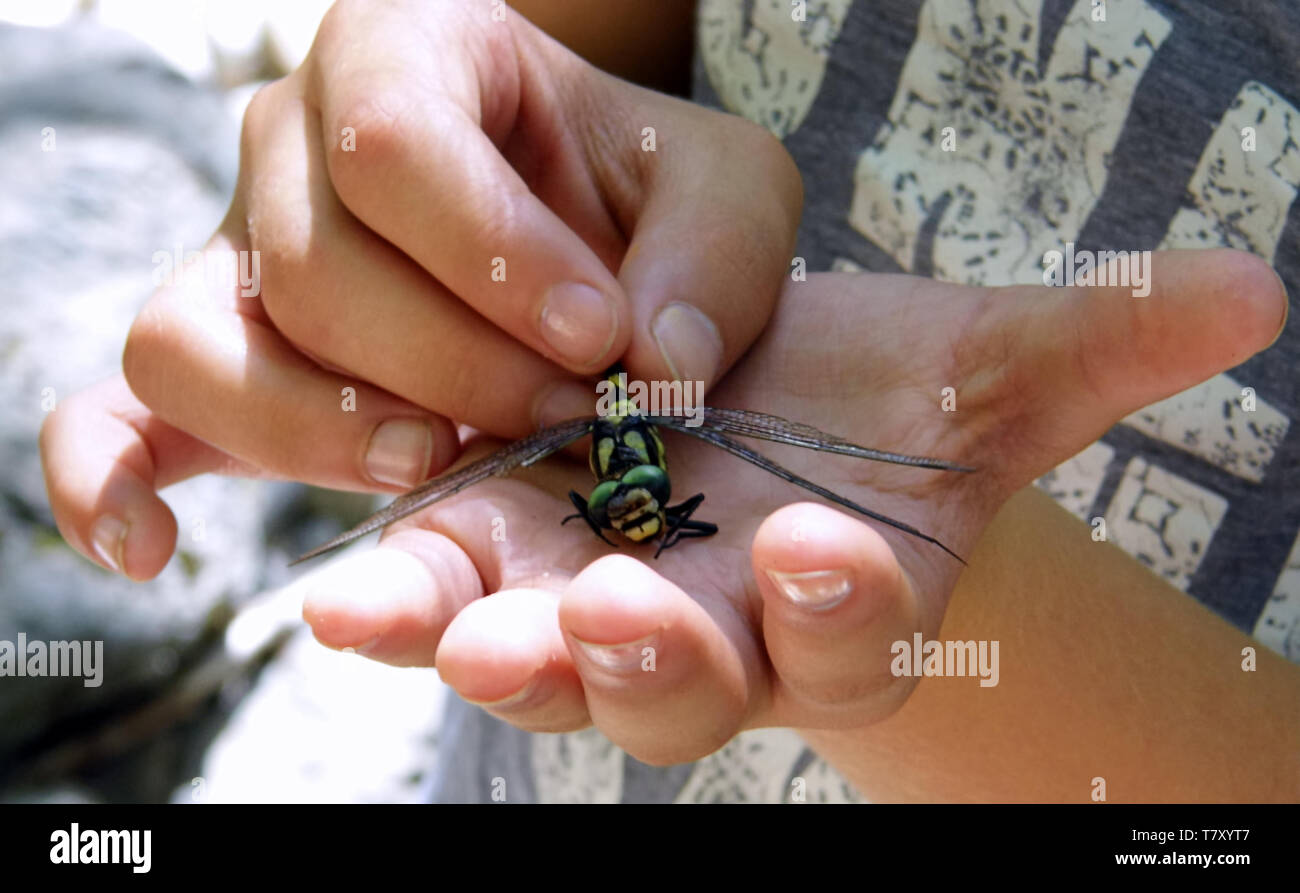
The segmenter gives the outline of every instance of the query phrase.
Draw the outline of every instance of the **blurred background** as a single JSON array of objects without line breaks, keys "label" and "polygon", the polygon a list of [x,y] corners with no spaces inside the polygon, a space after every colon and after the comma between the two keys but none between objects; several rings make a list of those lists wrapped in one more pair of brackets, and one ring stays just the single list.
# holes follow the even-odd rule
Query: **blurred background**
[{"label": "blurred background", "polygon": [[0,643],[103,641],[101,684],[87,687],[85,678],[0,675],[0,802],[397,802],[426,801],[445,690],[433,670],[394,669],[318,646],[300,619],[301,595],[289,583],[288,560],[369,513],[372,497],[323,494],[294,485],[204,477],[163,492],[179,523],[178,553],[157,580],[139,585],[113,575],[75,554],[60,538],[47,503],[37,449],[37,434],[47,412],[74,392],[117,371],[129,323],[153,290],[154,253],[200,250],[223,216],[235,182],[240,118],[253,91],[298,66],[329,3],[317,0],[0,0],[0,365],[7,399],[0,401]]}]

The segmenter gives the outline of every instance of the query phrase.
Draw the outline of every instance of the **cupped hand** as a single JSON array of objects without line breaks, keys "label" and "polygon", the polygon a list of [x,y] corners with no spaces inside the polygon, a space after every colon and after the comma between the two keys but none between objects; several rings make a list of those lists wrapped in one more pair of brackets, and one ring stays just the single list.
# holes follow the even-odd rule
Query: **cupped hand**
[{"label": "cupped hand", "polygon": [[[401,492],[451,464],[460,452],[457,423],[511,438],[588,409],[590,388],[579,380],[619,359],[639,378],[715,381],[762,331],[793,248],[803,194],[797,169],[777,140],[754,124],[628,84],[596,70],[498,2],[367,2],[342,1],[331,8],[301,69],[257,92],[244,119],[237,195],[202,257],[156,293],[133,325],[124,356],[124,375],[76,398],[50,417],[43,440],[51,501],[64,538],[100,563],[142,580],[157,574],[175,549],[175,519],[155,492],[175,480],[206,471],[273,476],[341,489]],[[103,446],[92,451],[61,447],[73,430]],[[143,448],[148,439],[167,440],[166,451]]]},{"label": "cupped hand", "polygon": [[[702,491],[707,497],[695,516],[720,526],[716,537],[683,541],[652,562],[653,545],[612,550],[579,524],[562,525],[569,488],[590,492],[590,473],[573,459],[554,458],[505,480],[491,480],[393,525],[377,549],[347,558],[311,579],[303,613],[323,642],[396,664],[434,664],[459,694],[524,729],[558,731],[596,724],[613,741],[644,762],[673,763],[705,755],[750,727],[848,728],[876,722],[900,707],[917,680],[890,674],[891,643],[936,633],[962,565],[931,544],[810,501],[801,490],[719,450],[670,432],[666,435],[675,501]],[[1239,363],[1272,341],[1286,312],[1285,292],[1267,265],[1246,253],[1211,251],[1156,254],[1150,296],[1136,299],[1124,288],[968,288],[906,276],[825,274],[787,287],[772,326],[710,397],[710,403],[778,414],[880,449],[940,457],[978,466],[972,474],[919,470],[757,442],[756,448],[812,480],[936,537],[966,555],[1007,496],[1089,444],[1124,415]],[[944,409],[945,388],[953,388],[955,412]]]}]

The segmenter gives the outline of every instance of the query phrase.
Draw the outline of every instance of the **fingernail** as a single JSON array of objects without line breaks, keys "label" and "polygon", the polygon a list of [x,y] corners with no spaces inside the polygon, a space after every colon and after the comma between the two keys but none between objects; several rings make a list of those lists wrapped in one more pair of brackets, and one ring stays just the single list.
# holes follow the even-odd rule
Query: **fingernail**
[{"label": "fingernail", "polygon": [[682,303],[672,303],[663,308],[656,317],[652,326],[652,332],[664,360],[677,381],[703,381],[711,385],[722,361],[722,340],[714,323],[696,307]]},{"label": "fingernail", "polygon": [[351,649],[368,657],[387,650],[383,646],[394,641],[389,634],[395,622],[410,613],[413,603],[423,604],[423,596],[435,588],[431,572],[421,559],[401,550],[381,546],[346,556],[326,571],[309,575],[294,584],[303,595],[301,615],[321,643],[335,650]]},{"label": "fingernail", "polygon": [[617,330],[617,313],[612,299],[595,288],[579,283],[563,283],[552,288],[544,300],[540,318],[540,328],[543,338],[553,350],[572,364],[580,366],[591,366],[604,358],[612,346]]},{"label": "fingernail", "polygon": [[553,385],[540,393],[536,399],[533,414],[533,420],[537,428],[543,428],[568,419],[592,414],[596,401],[596,394],[591,386],[569,381],[564,381]]},{"label": "fingernail", "polygon": [[128,526],[123,520],[111,515],[104,515],[96,520],[91,529],[91,539],[93,548],[97,556],[112,569],[122,574],[124,567],[124,549]]},{"label": "fingernail", "polygon": [[640,669],[646,656],[644,652],[646,648],[656,649],[660,633],[656,632],[630,643],[608,645],[591,643],[574,638],[582,653],[593,663],[602,669],[615,673],[630,673]]},{"label": "fingernail", "polygon": [[531,704],[539,689],[539,675],[534,675],[523,687],[513,694],[495,701],[479,701],[465,698],[466,702],[491,710],[501,710],[517,709]]},{"label": "fingernail", "polygon": [[844,601],[852,591],[852,581],[850,573],[845,569],[789,573],[768,569],[766,573],[781,592],[797,606],[814,611],[828,610]]},{"label": "fingernail", "polygon": [[378,425],[371,437],[365,458],[367,471],[374,480],[382,483],[412,487],[422,482],[426,477],[432,461],[433,441],[432,429],[427,422],[415,419],[392,419]]}]

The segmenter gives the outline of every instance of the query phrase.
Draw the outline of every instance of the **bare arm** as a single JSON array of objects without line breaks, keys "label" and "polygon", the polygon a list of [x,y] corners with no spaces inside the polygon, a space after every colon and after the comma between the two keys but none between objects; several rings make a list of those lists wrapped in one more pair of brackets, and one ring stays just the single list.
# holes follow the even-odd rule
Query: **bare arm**
[{"label": "bare arm", "polygon": [[[1015,495],[987,531],[958,585],[939,638],[1000,641],[1000,683],[981,689],[974,678],[925,678],[899,713],[877,726],[851,732],[804,732],[805,739],[875,801],[1089,801],[1094,777],[1104,777],[1108,801],[1300,801],[1300,669],[1250,639],[1110,545],[1092,542],[1088,529],[1032,487]],[[1257,671],[1242,671],[1243,647],[1257,650]]]},{"label": "bare arm", "polygon": [[595,66],[615,75],[647,87],[678,95],[685,95],[689,86],[693,30],[694,0],[517,0],[512,6],[541,29]]}]

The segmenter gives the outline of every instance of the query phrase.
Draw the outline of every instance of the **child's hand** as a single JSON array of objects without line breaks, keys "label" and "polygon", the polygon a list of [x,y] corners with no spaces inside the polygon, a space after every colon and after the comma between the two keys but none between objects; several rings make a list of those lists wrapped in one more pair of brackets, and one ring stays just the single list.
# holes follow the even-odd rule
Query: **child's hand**
[{"label": "child's hand", "polygon": [[[750,727],[849,728],[871,724],[899,708],[918,680],[890,674],[893,641],[936,636],[961,565],[930,544],[816,503],[779,506],[802,491],[711,446],[667,433],[675,501],[701,491],[708,496],[694,517],[719,524],[716,537],[685,541],[651,562],[652,545],[610,554],[583,524],[561,526],[570,487],[590,492],[590,474],[573,461],[554,459],[505,480],[491,480],[393,525],[378,549],[344,560],[315,580],[303,611],[321,641],[395,664],[433,664],[459,693],[523,729],[556,731],[596,724],[614,742],[644,762],[669,763],[698,758]],[[1240,363],[1274,339],[1286,309],[1284,290],[1264,262],[1241,252],[1209,251],[1155,254],[1151,296],[1135,299],[1126,288],[967,288],[901,275],[818,275],[788,289],[765,336],[709,398],[712,403],[780,414],[878,448],[942,457],[979,466],[973,475],[917,470],[755,442],[753,446],[820,484],[937,537],[966,555],[1007,496],[1087,445],[1125,414]],[[956,412],[940,409],[945,387],[956,390]]]},{"label": "child's hand", "polygon": [[[259,251],[262,294],[249,298],[196,272],[156,294],[133,326],[123,361],[129,391],[119,379],[75,397],[50,417],[42,438],[51,501],[61,532],[77,549],[139,580],[156,575],[174,550],[175,520],[155,490],[204,471],[283,477],[334,488],[400,492],[450,465],[460,451],[454,420],[507,438],[591,409],[591,389],[574,381],[621,358],[636,378],[715,380],[748,348],[768,318],[793,249],[802,193],[798,172],[778,141],[756,125],[618,81],[585,63],[510,10],[497,22],[490,2],[338,3],[327,17],[302,68],[256,94],[245,119],[239,182],[231,211],[208,247],[235,282],[235,251]],[[140,437],[165,440],[168,449],[143,450]],[[348,387],[355,388],[355,412],[342,411]]]}]

